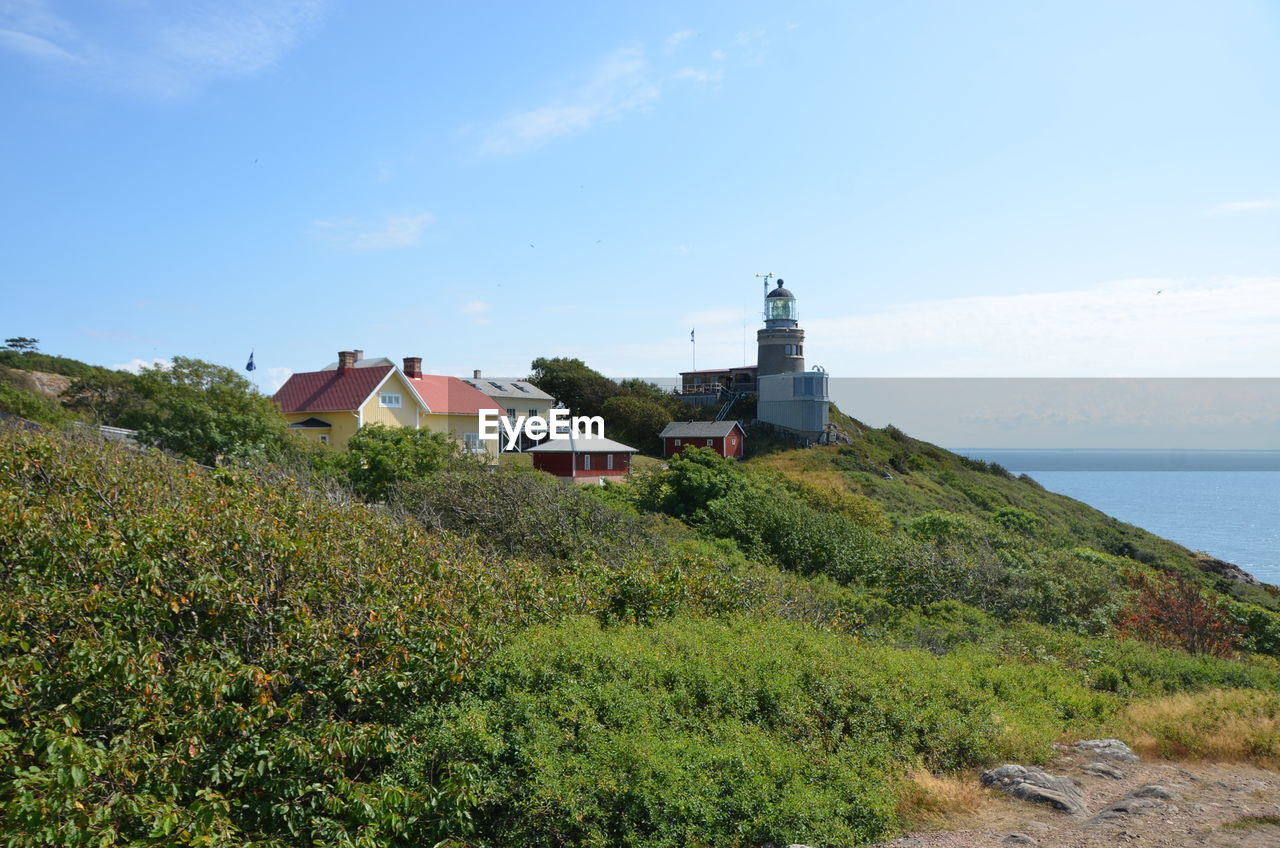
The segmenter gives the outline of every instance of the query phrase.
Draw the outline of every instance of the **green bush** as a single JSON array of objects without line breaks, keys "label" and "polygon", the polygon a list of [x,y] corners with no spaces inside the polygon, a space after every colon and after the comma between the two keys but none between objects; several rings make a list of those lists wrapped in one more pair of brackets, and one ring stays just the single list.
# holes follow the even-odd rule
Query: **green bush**
[{"label": "green bush", "polygon": [[59,404],[36,392],[18,387],[9,382],[0,380],[0,411],[38,423],[53,426],[60,426],[68,423],[73,419]]},{"label": "green bush", "polygon": [[420,812],[424,800],[380,779],[387,758],[399,743],[398,717],[455,686],[500,631],[560,605],[581,611],[579,596],[531,573],[487,564],[470,546],[354,504],[325,501],[281,479],[268,486],[253,474],[227,470],[213,472],[94,440],[4,428],[0,430],[0,533],[5,589],[0,598],[0,751],[7,777],[0,785],[0,814],[6,844],[14,846],[175,844],[242,845],[420,845],[435,825]]},{"label": "green bush", "polygon": [[1042,758],[1065,728],[1091,728],[1115,709],[1114,699],[1089,691],[1080,675],[1053,666],[1013,664],[979,653],[937,659],[921,651],[867,647],[850,639],[776,621],[739,619],[724,623],[681,618],[652,629],[605,630],[584,620],[527,630],[492,657],[459,700],[423,710],[411,725],[418,745],[401,764],[402,780],[427,783],[449,763],[475,769],[466,790],[477,805],[474,826],[450,835],[524,846],[729,846],[795,843],[842,845],[879,838],[892,830],[902,770],[918,759],[934,770],[965,768],[1007,756]]},{"label": "green bush", "polygon": [[353,490],[368,501],[385,501],[401,486],[422,480],[443,468],[450,459],[458,458],[459,453],[456,444],[443,433],[373,424],[362,427],[348,440],[345,451],[333,454],[328,460],[345,475]]}]

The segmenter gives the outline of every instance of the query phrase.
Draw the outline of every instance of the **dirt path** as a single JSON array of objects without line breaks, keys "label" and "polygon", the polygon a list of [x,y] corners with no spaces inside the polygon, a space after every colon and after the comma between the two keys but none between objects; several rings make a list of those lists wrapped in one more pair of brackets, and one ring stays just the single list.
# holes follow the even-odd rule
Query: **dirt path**
[{"label": "dirt path", "polygon": [[[1055,848],[1093,848],[1097,846],[1141,846],[1232,848],[1280,848],[1280,773],[1245,765],[1218,765],[1189,762],[1174,763],[1142,760],[1134,764],[1105,760],[1122,775],[1119,779],[1087,773],[1081,767],[1100,761],[1097,755],[1072,751],[1064,754],[1044,769],[1054,775],[1064,775],[1077,780],[1088,814],[1073,817],[1048,806],[1009,798],[994,790],[986,790],[996,797],[980,809],[948,821],[949,830],[917,832],[882,845],[897,848],[973,848],[1006,844],[1033,844]],[[1169,791],[1169,796],[1159,790],[1140,791],[1152,784]],[[1134,792],[1147,796],[1134,803]]]}]

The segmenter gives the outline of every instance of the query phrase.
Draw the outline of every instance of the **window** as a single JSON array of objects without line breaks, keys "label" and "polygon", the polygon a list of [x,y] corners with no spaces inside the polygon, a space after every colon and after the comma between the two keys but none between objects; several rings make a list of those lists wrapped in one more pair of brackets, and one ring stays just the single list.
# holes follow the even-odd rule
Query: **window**
[{"label": "window", "polygon": [[398,408],[402,406],[402,396],[397,393],[381,393],[379,397],[379,405],[383,407]]},{"label": "window", "polygon": [[678,447],[681,446],[681,439],[677,438],[675,439],[674,440],[674,446]]},{"label": "window", "polygon": [[591,454],[584,454],[583,458],[584,462],[583,466],[584,470],[591,470]]},{"label": "window", "polygon": [[711,439],[707,439],[706,441],[706,445],[708,446],[712,446],[713,444],[713,440]]},{"label": "window", "polygon": [[513,408],[507,408],[506,410],[508,417],[514,419],[516,416],[516,410]]},{"label": "window", "polygon": [[330,444],[330,436],[327,434],[318,434],[318,438],[321,444]]},{"label": "window", "polygon": [[539,415],[538,409],[528,409],[528,417],[534,417]]},{"label": "window", "polygon": [[607,454],[607,462],[606,466],[607,470],[613,470],[614,466],[614,454]]},{"label": "window", "polygon": [[478,433],[464,433],[464,445],[467,453],[481,453],[485,451],[481,444]]}]

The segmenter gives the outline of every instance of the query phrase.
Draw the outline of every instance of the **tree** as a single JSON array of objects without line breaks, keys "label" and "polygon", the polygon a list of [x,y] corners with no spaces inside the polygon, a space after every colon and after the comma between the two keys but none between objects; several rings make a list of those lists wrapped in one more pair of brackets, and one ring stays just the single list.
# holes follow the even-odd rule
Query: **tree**
[{"label": "tree", "polygon": [[385,501],[400,484],[424,478],[440,470],[449,460],[457,455],[457,445],[441,433],[403,428],[391,428],[376,424],[364,426],[348,440],[345,453],[334,458],[345,472],[354,490],[368,501]]},{"label": "tree", "polygon": [[1222,599],[1206,594],[1198,584],[1180,575],[1166,577],[1137,573],[1129,577],[1130,585],[1138,591],[1121,616],[1119,625],[1122,632],[1141,640],[1181,647],[1190,653],[1223,656],[1232,652],[1243,634],[1232,618],[1226,603]]},{"label": "tree", "polygon": [[142,402],[122,416],[121,424],[137,430],[139,440],[210,465],[217,464],[223,457],[242,456],[260,452],[274,453],[281,449],[288,434],[285,421],[272,401],[259,393],[247,380],[230,368],[191,358],[175,356],[171,365],[143,368],[133,384]]},{"label": "tree", "polygon": [[536,358],[531,364],[534,372],[526,379],[571,409],[575,414],[592,416],[604,414],[604,404],[610,398],[623,393],[618,384],[588,366],[581,360],[574,358]]},{"label": "tree", "polygon": [[116,425],[126,420],[131,414],[142,411],[145,406],[145,400],[138,390],[136,376],[127,372],[102,369],[75,379],[63,395],[65,406],[88,416],[97,423]]},{"label": "tree", "polygon": [[661,444],[657,434],[673,419],[667,409],[659,402],[651,398],[628,394],[608,398],[603,405],[603,414],[606,424],[606,434],[651,455],[660,452]]},{"label": "tree", "polygon": [[657,507],[668,514],[681,518],[691,516],[712,501],[745,489],[747,484],[734,460],[724,458],[712,448],[690,447],[668,460],[668,469],[663,475],[662,503]]},{"label": "tree", "polygon": [[13,337],[5,339],[6,349],[13,350],[19,352],[37,352],[39,340],[35,338],[27,337]]}]

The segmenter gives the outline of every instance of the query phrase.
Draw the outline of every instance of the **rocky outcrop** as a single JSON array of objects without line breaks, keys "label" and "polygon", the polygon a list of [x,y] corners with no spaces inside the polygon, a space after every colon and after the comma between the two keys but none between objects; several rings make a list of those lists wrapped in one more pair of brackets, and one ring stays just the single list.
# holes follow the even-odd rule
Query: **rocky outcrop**
[{"label": "rocky outcrop", "polygon": [[1001,790],[1014,797],[1034,803],[1045,804],[1070,815],[1083,815],[1087,813],[1080,787],[1069,777],[1051,775],[1036,767],[1026,767],[1014,764],[1007,764],[983,773],[981,779],[983,785]]},{"label": "rocky outcrop", "polygon": [[1096,824],[1120,818],[1136,815],[1143,815],[1163,809],[1167,806],[1166,801],[1181,801],[1181,794],[1158,784],[1149,784],[1136,789],[1108,806],[1098,813],[1090,823]]},{"label": "rocky outcrop", "polygon": [[1084,740],[1077,741],[1074,746],[1075,750],[1089,753],[1096,756],[1125,763],[1136,763],[1139,759],[1138,755],[1129,748],[1125,743],[1117,739],[1110,738],[1106,739]]},{"label": "rocky outcrop", "polygon": [[1254,586],[1264,586],[1262,582],[1233,564],[1215,558],[1202,553],[1195,553],[1193,557],[1197,566],[1202,570],[1218,575],[1232,581]]},{"label": "rocky outcrop", "polygon": [[1108,763],[1098,762],[1093,762],[1085,765],[1081,767],[1081,771],[1092,776],[1104,777],[1115,780],[1123,779],[1125,773],[1117,767]]}]

